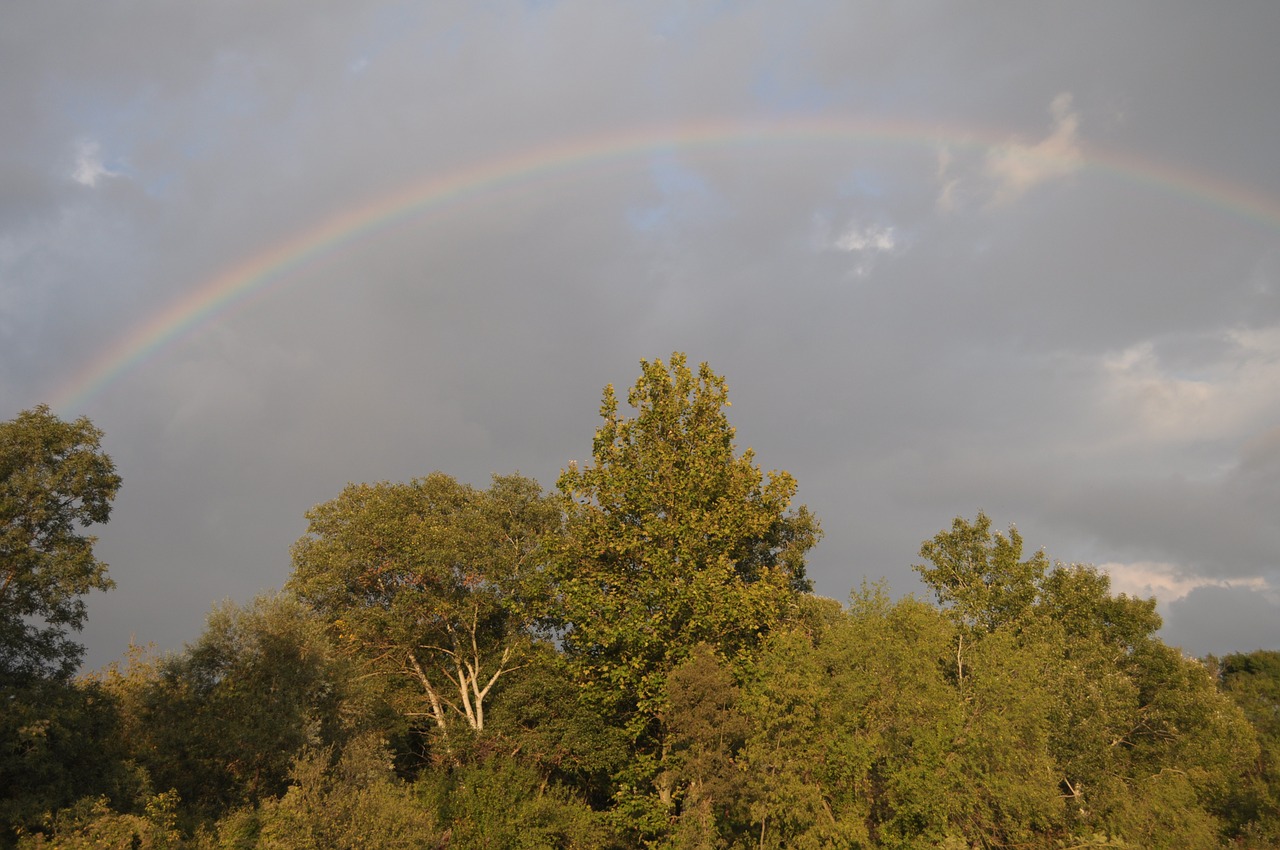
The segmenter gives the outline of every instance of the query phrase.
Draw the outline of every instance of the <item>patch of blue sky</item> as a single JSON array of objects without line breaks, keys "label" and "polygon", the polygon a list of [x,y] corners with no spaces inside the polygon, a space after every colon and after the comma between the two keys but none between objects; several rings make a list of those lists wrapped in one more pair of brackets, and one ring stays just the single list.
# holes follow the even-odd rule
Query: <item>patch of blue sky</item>
[{"label": "patch of blue sky", "polygon": [[729,0],[715,0],[715,2],[695,3],[673,3],[655,17],[652,27],[653,34],[667,41],[674,42],[693,42],[702,34],[706,27],[727,15],[739,11],[743,4]]},{"label": "patch of blue sky", "polygon": [[806,81],[789,72],[778,72],[773,66],[757,70],[751,85],[751,94],[759,104],[770,111],[793,113],[821,112],[838,104],[836,94],[828,88],[814,81]]},{"label": "patch of blue sky", "polygon": [[198,108],[191,111],[192,119],[183,129],[177,149],[186,160],[202,160],[217,151],[224,141],[233,136],[242,122],[268,110],[274,111],[273,118],[278,122],[281,117],[258,81],[254,66],[245,57],[229,54],[221,57],[194,99]]},{"label": "patch of blue sky", "polygon": [[127,158],[118,152],[114,152],[108,148],[100,148],[102,168],[111,175],[133,178],[137,176],[136,170]]},{"label": "patch of blue sky", "polygon": [[698,221],[716,217],[724,210],[725,200],[700,173],[685,162],[674,152],[667,151],[653,154],[648,161],[649,179],[658,196],[655,202],[647,204],[636,204],[628,207],[626,214],[628,224],[637,232],[652,232],[670,223]]},{"label": "patch of blue sky", "polygon": [[126,98],[113,98],[110,92],[98,91],[88,95],[60,97],[60,106],[72,135],[66,141],[66,149],[59,155],[69,162],[75,162],[73,168],[80,169],[82,159],[92,161],[88,168],[104,176],[135,178],[138,170],[135,158],[139,133],[148,126],[150,99],[145,95],[136,95]]},{"label": "patch of blue sky", "polygon": [[647,206],[634,205],[627,208],[626,213],[627,224],[634,231],[642,233],[649,233],[659,230],[669,218],[670,208],[664,204]]},{"label": "patch of blue sky", "polygon": [[123,98],[110,90],[95,89],[78,92],[61,93],[55,97],[68,122],[80,136],[94,139],[105,148],[120,150],[130,148],[139,128],[149,126],[148,116],[154,101],[150,92],[135,93]]},{"label": "patch of blue sky", "polygon": [[147,176],[142,182],[142,186],[145,193],[152,198],[162,198],[169,194],[169,190],[177,183],[177,175],[171,171]]},{"label": "patch of blue sky", "polygon": [[839,181],[837,188],[838,194],[844,198],[882,199],[888,194],[890,180],[884,173],[866,168],[856,168]]},{"label": "patch of blue sky", "polygon": [[648,165],[651,181],[665,196],[695,196],[701,198],[709,198],[714,194],[712,188],[702,175],[682,161],[678,155],[673,152],[659,152],[650,157]]},{"label": "patch of blue sky", "polygon": [[357,31],[350,43],[346,70],[354,77],[365,70],[382,55],[410,36],[418,37],[423,33],[424,11],[421,4],[403,2],[377,6],[364,30]]}]

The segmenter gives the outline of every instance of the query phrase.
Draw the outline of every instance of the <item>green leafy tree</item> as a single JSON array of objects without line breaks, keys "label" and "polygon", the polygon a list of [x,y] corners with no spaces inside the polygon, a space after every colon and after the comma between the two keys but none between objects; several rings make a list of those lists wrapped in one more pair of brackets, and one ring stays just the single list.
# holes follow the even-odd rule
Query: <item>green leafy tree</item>
[{"label": "green leafy tree", "polygon": [[1246,838],[1250,846],[1280,846],[1280,652],[1259,650],[1251,653],[1239,653],[1225,656],[1217,665],[1220,687],[1243,711],[1255,730],[1260,744],[1259,755],[1239,784],[1232,791],[1227,811],[1236,833]]},{"label": "green leafy tree", "polygon": [[1256,757],[1257,745],[1249,725],[1236,706],[1216,691],[1208,668],[1155,637],[1161,623],[1153,600],[1111,594],[1108,576],[1087,565],[1059,565],[1042,580],[1032,620],[1023,630],[1023,641],[1040,643],[1044,669],[1056,697],[1049,707],[1050,750],[1054,756],[1070,823],[1079,834],[1115,834],[1146,847],[1214,847],[1233,826],[1223,818],[1244,770]]},{"label": "green leafy tree", "polygon": [[752,732],[743,753],[750,787],[758,794],[751,806],[755,847],[883,846],[1054,846],[1062,808],[1047,747],[1044,705],[1051,697],[1037,670],[1042,664],[1005,629],[976,644],[967,677],[957,681],[952,668],[953,648],[961,626],[935,608],[910,598],[892,604],[879,588],[865,588],[853,596],[850,610],[819,629],[783,631],[772,637],[753,674],[745,702]]},{"label": "green leafy tree", "polygon": [[485,727],[485,702],[500,679],[522,665],[522,655],[546,610],[547,580],[540,555],[544,537],[558,529],[561,512],[535,481],[517,476],[495,476],[489,491],[477,490],[439,472],[411,482],[348,486],[339,497],[308,511],[309,529],[293,548],[294,571],[287,586],[329,621],[340,645],[362,658],[377,672],[397,675],[413,683],[415,693],[403,708],[411,716],[426,717],[442,732],[454,720],[477,732]]},{"label": "green leafy tree", "polygon": [[106,565],[93,554],[94,537],[82,533],[86,526],[107,521],[120,481],[110,457],[101,450],[102,433],[86,417],[69,424],[52,414],[46,406],[40,406],[0,425],[0,686],[41,676],[70,677],[79,662],[83,648],[68,637],[68,632],[82,628],[86,613],[83,596],[91,591],[112,588]]},{"label": "green leafy tree", "polygon": [[797,594],[809,589],[803,557],[819,538],[819,524],[806,508],[789,509],[797,484],[787,472],[761,473],[749,448],[739,456],[725,411],[729,405],[726,382],[704,363],[695,375],[679,352],[669,363],[641,361],[642,373],[627,398],[637,415],[622,416],[612,385],[605,389],[601,412],[603,423],[595,434],[592,466],[569,465],[557,483],[567,500],[567,528],[559,558],[564,625],[563,643],[580,679],[601,704],[631,720],[632,733],[639,734],[655,720],[665,694],[665,675],[697,645],[705,642],[727,659],[753,648],[772,627],[795,609]]},{"label": "green leafy tree", "polygon": [[502,740],[501,749],[538,772],[542,789],[557,785],[569,788],[598,807],[605,808],[612,797],[612,778],[630,758],[628,737],[624,731],[607,723],[595,707],[582,698],[565,658],[551,647],[543,646],[533,653],[522,673],[496,695],[486,728]]},{"label": "green leafy tree", "polygon": [[[84,533],[89,525],[106,522],[120,482],[110,458],[101,449],[102,433],[84,418],[68,424],[41,405],[0,424],[0,812],[4,827],[36,825],[43,814],[70,804],[77,796],[119,791],[112,734],[117,720],[112,700],[91,685],[80,686],[70,681],[84,650],[70,635],[84,626],[86,593],[112,587],[105,565],[93,553],[95,538]],[[8,839],[7,828],[0,846]]]},{"label": "green leafy tree", "polygon": [[1021,615],[1035,602],[1039,584],[1049,565],[1044,552],[1038,552],[1026,559],[1022,559],[1022,539],[1016,528],[1011,528],[1008,535],[991,531],[991,520],[981,511],[972,524],[957,516],[950,531],[944,531],[922,544],[920,554],[929,564],[914,566],[924,581],[934,590],[940,603],[948,607],[965,624],[988,631]]},{"label": "green leafy tree", "polygon": [[661,719],[667,731],[668,755],[664,762],[664,784],[673,787],[680,812],[674,828],[672,846],[679,848],[714,848],[741,831],[748,819],[747,806],[751,798],[747,775],[740,768],[737,757],[750,730],[748,721],[740,709],[740,690],[732,672],[708,645],[694,647],[689,657],[672,671],[668,678],[667,704]]},{"label": "green leafy tree", "polygon": [[177,789],[185,821],[211,821],[235,805],[250,804],[285,792],[294,756],[303,748],[336,744],[349,735],[347,713],[359,706],[352,694],[350,664],[336,654],[322,624],[311,611],[286,594],[260,597],[246,607],[227,602],[213,609],[203,634],[181,653],[153,659],[139,654],[125,667],[113,666],[100,676],[103,687],[116,695],[122,708],[127,746],[157,789]]},{"label": "green leafy tree", "polygon": [[929,606],[910,600],[893,606],[879,589],[863,589],[848,613],[833,610],[821,621],[808,627],[780,630],[770,637],[745,688],[743,706],[752,728],[742,755],[755,798],[751,801],[752,847],[878,846],[883,838],[887,845],[943,836],[948,811],[957,802],[946,776],[946,746],[959,714],[941,659],[947,656],[955,625]]},{"label": "green leafy tree", "polygon": [[[952,676],[962,691],[976,698],[975,665],[993,670],[991,659],[1026,654],[1018,679],[1031,689],[1035,680],[1055,698],[1044,703],[1042,728],[1065,807],[1066,826],[1075,836],[1112,836],[1148,847],[1210,847],[1229,826],[1219,818],[1241,773],[1258,752],[1251,730],[1238,709],[1216,692],[1206,667],[1162,643],[1154,634],[1161,624],[1153,601],[1111,595],[1108,576],[1087,565],[1050,565],[1043,552],[1023,560],[1021,537],[1012,528],[1008,536],[990,532],[990,520],[981,512],[972,524],[962,518],[921,547],[929,566],[916,566],[961,628],[955,638]],[[1012,711],[1029,723],[1035,712]],[[1010,689],[1009,696],[1026,697]]]},{"label": "green leafy tree", "polygon": [[623,847],[605,815],[593,810],[569,789],[555,784],[547,785],[533,766],[517,759],[498,755],[457,766],[450,770],[425,773],[415,784],[415,789],[427,807],[439,812],[441,822],[449,834],[448,847],[460,850],[487,850],[491,848],[590,850],[610,850]]},{"label": "green leafy tree", "polygon": [[1110,794],[1098,793],[1096,803],[1115,830],[1143,846],[1155,848],[1216,847],[1226,826],[1217,816],[1230,789],[1258,755],[1256,736],[1237,706],[1218,692],[1206,666],[1153,638],[1138,645],[1120,669],[1135,686],[1136,696],[1114,748],[1121,756],[1115,766],[1123,785]]},{"label": "green leafy tree", "polygon": [[798,613],[802,596],[810,589],[803,558],[820,536],[818,523],[805,507],[790,509],[797,483],[787,472],[761,472],[750,449],[738,455],[725,411],[729,405],[726,382],[703,363],[695,374],[678,352],[669,363],[641,361],[641,375],[627,397],[635,416],[622,415],[612,385],[605,388],[601,411],[603,422],[595,434],[592,465],[570,464],[557,481],[565,500],[566,521],[557,556],[558,595],[562,619],[561,642],[584,698],[630,735],[634,756],[615,778],[615,817],[646,842],[662,840],[678,814],[677,776],[665,762],[673,749],[662,720],[668,696],[667,677],[701,643],[734,666],[745,662],[775,626]]},{"label": "green leafy tree", "polygon": [[145,787],[145,776],[131,766],[122,734],[124,724],[120,707],[110,690],[93,681],[67,682],[43,679],[19,688],[0,690],[0,747],[0,848],[11,846],[12,830],[41,831],[49,828],[48,816],[86,797],[101,798],[118,807],[129,805]]},{"label": "green leafy tree", "polygon": [[17,843],[20,850],[178,850],[185,845],[176,826],[177,795],[173,791],[147,798],[141,814],[122,814],[112,808],[105,797],[89,797],[49,818],[46,831],[26,835]]},{"label": "green leafy tree", "polygon": [[268,799],[255,809],[245,808],[232,813],[218,822],[216,847],[239,850],[419,850],[454,846],[447,831],[441,829],[435,812],[417,799],[411,787],[394,775],[391,755],[376,737],[363,735],[350,742],[336,759],[329,748],[308,749],[299,754],[293,766],[291,787],[280,799]]}]

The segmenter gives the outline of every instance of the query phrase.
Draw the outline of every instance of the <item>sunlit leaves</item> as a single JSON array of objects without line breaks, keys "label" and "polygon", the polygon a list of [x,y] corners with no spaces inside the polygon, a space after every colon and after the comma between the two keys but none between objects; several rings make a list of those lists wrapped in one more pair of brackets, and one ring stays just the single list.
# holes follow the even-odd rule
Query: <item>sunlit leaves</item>
[{"label": "sunlit leaves", "polygon": [[517,476],[495,476],[490,490],[480,491],[439,472],[410,482],[349,485],[340,496],[308,511],[309,531],[293,548],[294,571],[288,586],[330,622],[337,641],[376,672],[402,674],[417,692],[402,707],[411,715],[430,717],[440,731],[455,717],[477,731],[484,727],[484,700],[501,677],[518,666],[520,649],[547,615],[548,584],[542,559],[544,538],[559,528],[560,511],[534,481]]},{"label": "sunlit leaves", "polygon": [[678,352],[668,363],[642,361],[642,374],[627,396],[635,416],[621,415],[613,388],[607,386],[601,408],[602,424],[595,435],[592,465],[568,467],[557,484],[568,500],[567,531],[559,559],[565,626],[564,644],[583,682],[606,704],[624,712],[637,710],[637,732],[661,706],[666,673],[695,645],[704,642],[729,659],[752,647],[793,608],[796,592],[808,589],[803,554],[818,540],[818,523],[804,507],[790,510],[797,483],[787,472],[761,473],[749,449],[738,455],[724,409],[728,406],[726,382],[704,363],[695,373]]}]

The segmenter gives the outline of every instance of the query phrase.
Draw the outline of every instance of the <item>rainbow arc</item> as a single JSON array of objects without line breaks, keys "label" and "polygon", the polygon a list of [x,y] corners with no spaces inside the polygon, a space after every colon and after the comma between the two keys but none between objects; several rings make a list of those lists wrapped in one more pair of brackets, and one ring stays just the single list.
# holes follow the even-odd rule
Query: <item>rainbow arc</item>
[{"label": "rainbow arc", "polygon": [[[80,408],[115,379],[195,329],[254,296],[376,232],[474,196],[584,168],[659,153],[757,146],[844,142],[852,144],[901,144],[917,146],[994,149],[1007,144],[1009,134],[943,128],[903,122],[866,122],[832,119],[805,119],[781,123],[729,122],[627,131],[572,140],[482,162],[446,174],[432,176],[394,192],[358,204],[230,266],[132,328],[66,382],[53,396],[52,407],[61,410]],[[1078,167],[1107,173],[1152,189],[1212,206],[1271,229],[1280,230],[1280,202],[1253,189],[1193,171],[1121,153],[1086,149]]]}]

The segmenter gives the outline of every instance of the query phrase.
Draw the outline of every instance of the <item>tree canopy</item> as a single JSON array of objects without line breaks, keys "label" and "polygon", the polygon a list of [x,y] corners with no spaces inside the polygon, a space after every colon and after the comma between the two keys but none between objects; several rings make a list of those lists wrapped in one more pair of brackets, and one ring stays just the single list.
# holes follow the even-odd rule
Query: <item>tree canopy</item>
[{"label": "tree canopy", "polygon": [[402,483],[353,484],[307,513],[308,531],[292,548],[293,571],[282,593],[216,606],[202,635],[179,652],[158,655],[133,646],[130,664],[72,679],[85,590],[110,585],[83,527],[105,520],[119,481],[88,420],[65,424],[41,407],[0,426],[0,663],[0,848],[134,847],[178,850],[313,848],[603,848],[669,850],[821,848],[1271,848],[1280,838],[1280,654],[1271,650],[1196,661],[1160,640],[1156,601],[1114,593],[1105,571],[1026,552],[1016,527],[1000,533],[985,513],[960,518],[921,544],[919,571],[934,599],[891,598],[885,587],[863,583],[846,604],[812,595],[804,560],[821,533],[787,472],[765,472],[735,443],[725,379],[679,354],[642,364],[625,412],[607,386],[590,462],[563,470],[554,494],[522,475],[495,476],[484,490],[438,472]]},{"label": "tree canopy", "polygon": [[440,731],[454,718],[477,732],[485,726],[485,699],[501,677],[520,663],[521,649],[545,612],[545,575],[538,557],[545,536],[559,525],[559,513],[535,481],[517,476],[495,476],[489,491],[477,490],[439,472],[404,484],[349,485],[339,497],[308,511],[309,529],[293,548],[294,572],[287,586],[330,622],[337,641],[379,672],[400,674],[413,682],[420,697],[407,704],[406,711],[430,717]]},{"label": "tree canopy", "polygon": [[107,522],[120,481],[110,457],[101,450],[102,433],[85,418],[69,423],[58,418],[45,406],[38,406],[0,425],[0,681],[46,675],[69,676],[78,664],[83,650],[67,633],[82,628],[86,613],[83,597],[91,590],[112,588],[106,566],[93,552],[94,537],[83,532],[88,526]]},{"label": "tree canopy", "polygon": [[558,488],[566,498],[566,528],[557,560],[564,622],[563,644],[584,681],[620,709],[652,714],[661,703],[666,673],[701,642],[728,658],[752,647],[794,607],[797,594],[809,591],[804,555],[819,540],[819,524],[806,507],[790,508],[798,484],[786,471],[761,472],[750,448],[738,455],[725,410],[729,405],[726,381],[703,363],[695,374],[678,352],[667,363],[641,361],[642,374],[626,397],[636,415],[621,415],[613,386],[606,386],[600,412],[603,422],[593,438],[593,464],[568,466],[559,477]]}]

